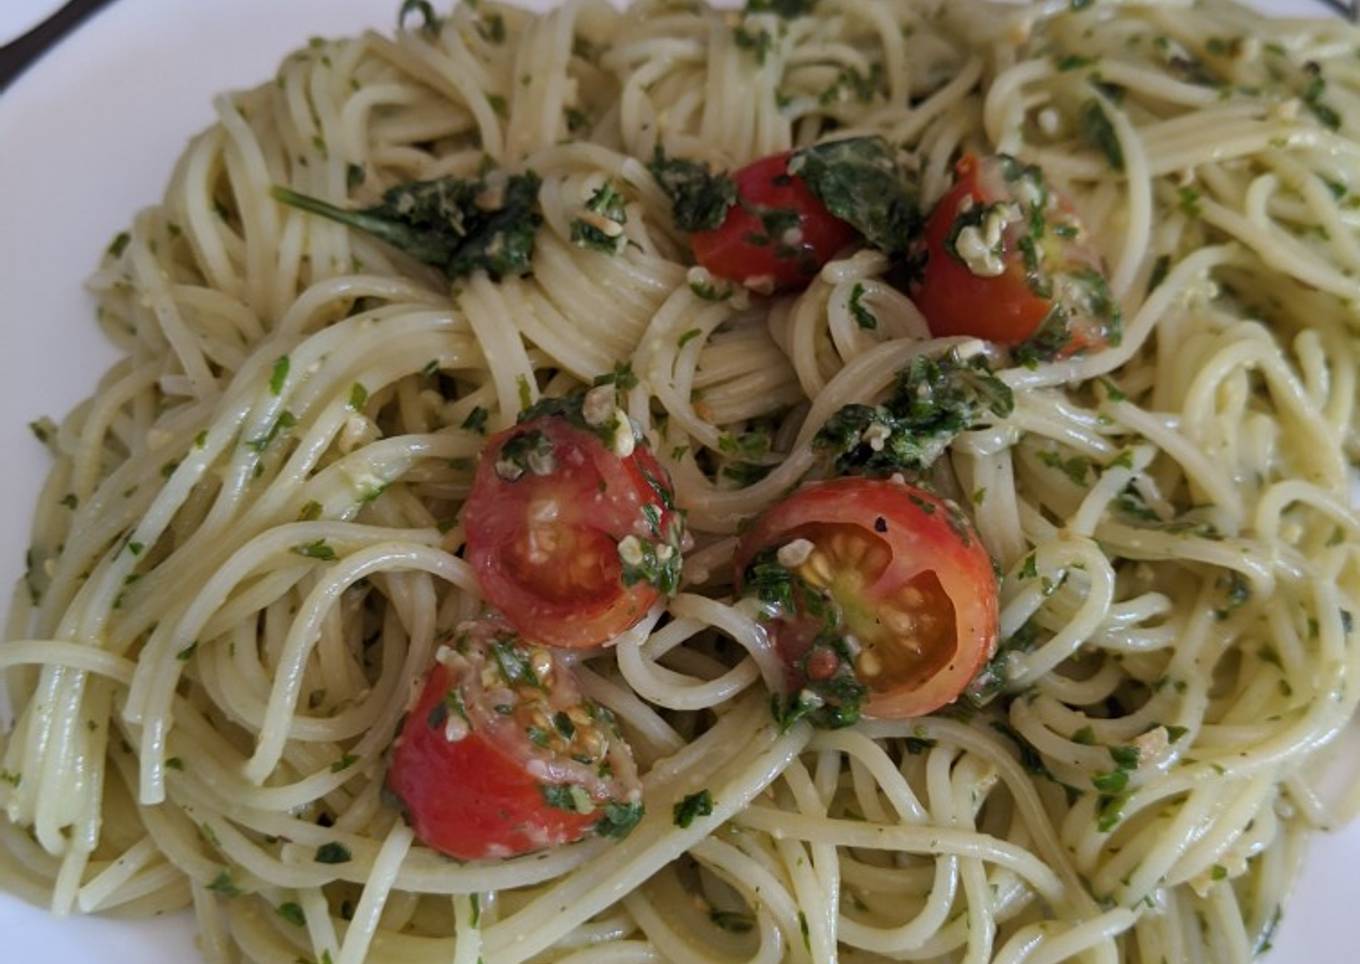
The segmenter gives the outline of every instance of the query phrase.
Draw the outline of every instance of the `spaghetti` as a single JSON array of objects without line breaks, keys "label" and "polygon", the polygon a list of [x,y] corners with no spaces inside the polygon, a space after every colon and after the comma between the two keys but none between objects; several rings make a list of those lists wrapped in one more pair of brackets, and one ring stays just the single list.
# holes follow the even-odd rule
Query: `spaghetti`
[{"label": "spaghetti", "polygon": [[[54,456],[0,658],[16,719],[0,753],[0,884],[57,912],[161,913],[193,905],[206,958],[223,961],[748,961],[1245,962],[1268,944],[1309,834],[1351,816],[1318,789],[1327,751],[1360,700],[1352,619],[1360,600],[1348,466],[1355,453],[1360,194],[1360,34],[1340,22],[1270,21],[1228,3],[1043,1],[1016,9],[967,0],[754,2],[741,14],[664,0],[622,12],[575,0],[541,17],[482,1],[439,17],[414,2],[398,35],[317,41],[287,58],[272,83],[215,99],[217,123],[189,143],[161,203],[139,213],[94,274],[101,328],[125,354],[61,426],[38,425]],[[795,296],[727,289],[695,268],[647,163],[657,147],[725,169],[832,135],[878,134],[910,157],[927,203],[944,195],[961,151],[1003,152],[1039,166],[1091,226],[1127,324],[1118,347],[998,373],[1014,392],[1014,412],[953,442],[932,478],[964,506],[1002,572],[997,698],[906,721],[867,720],[842,731],[773,724],[767,689],[781,678],[752,600],[733,599],[731,565],[738,529],[814,469],[813,436],[843,405],[875,402],[912,357],[943,350],[875,250],[844,253]],[[421,845],[382,795],[388,747],[441,638],[482,607],[458,516],[483,439],[468,421],[479,408],[494,432],[542,396],[559,396],[627,363],[636,377],[625,407],[671,475],[698,545],[686,555],[682,591],[577,670],[585,694],[618,716],[640,768],[647,814],[631,833],[495,862],[456,864]],[[541,213],[530,275],[445,277],[369,236],[274,201],[274,185],[356,207],[411,179],[476,176],[487,165],[536,172]],[[613,251],[573,243],[573,222],[606,182],[623,197],[622,242]],[[681,827],[672,807],[702,789],[713,805]]]}]

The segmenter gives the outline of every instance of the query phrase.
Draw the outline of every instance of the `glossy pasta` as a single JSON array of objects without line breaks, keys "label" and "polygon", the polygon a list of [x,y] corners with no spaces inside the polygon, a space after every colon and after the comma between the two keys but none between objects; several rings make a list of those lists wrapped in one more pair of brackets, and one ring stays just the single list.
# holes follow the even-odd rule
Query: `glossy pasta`
[{"label": "glossy pasta", "polygon": [[[416,3],[398,35],[319,40],[289,57],[269,84],[215,99],[216,124],[189,142],[160,204],[140,212],[93,276],[101,328],[125,354],[61,426],[39,426],[54,456],[0,658],[16,722],[0,746],[0,885],[61,913],[148,914],[192,906],[212,961],[748,961],[1245,962],[1269,942],[1308,835],[1351,814],[1319,788],[1328,750],[1360,700],[1351,614],[1360,604],[1349,474],[1356,447],[1356,325],[1360,318],[1360,34],[1336,21],[1268,23],[1229,3],[1044,0],[1017,9],[964,0],[819,0],[808,14],[716,12],[689,2],[644,2],[625,13],[573,0],[543,17],[482,2],[425,23]],[[797,296],[709,298],[646,162],[656,147],[728,168],[836,133],[878,133],[909,155],[928,203],[946,191],[959,150],[1002,151],[1036,164],[1073,200],[1104,254],[1127,324],[1118,348],[999,374],[1016,391],[1013,415],[958,439],[936,467],[935,484],[967,506],[1001,571],[1003,695],[986,706],[830,731],[773,725],[767,692],[782,670],[749,601],[733,601],[731,560],[738,528],[816,468],[811,437],[842,405],[876,399],[911,356],[942,349],[877,252],[846,253]],[[496,431],[542,394],[562,394],[625,361],[638,377],[627,408],[669,470],[696,539],[680,593],[580,670],[587,693],[619,715],[643,772],[647,815],[631,835],[483,865],[455,863],[421,846],[381,794],[386,751],[441,635],[480,609],[457,518],[483,438],[463,425],[478,406]],[[538,173],[543,216],[530,277],[454,283],[376,241],[271,200],[275,183],[340,203],[369,203],[395,182],[477,172],[485,159]],[[626,248],[612,255],[572,244],[571,220],[606,178],[627,197]],[[699,787],[712,792],[714,812],[677,827],[671,807]],[[738,458],[725,442],[762,426],[773,448]],[[1094,99],[1118,153],[1082,124]],[[850,307],[855,289],[877,322],[865,329]],[[1126,787],[1108,785],[1122,750]]]}]

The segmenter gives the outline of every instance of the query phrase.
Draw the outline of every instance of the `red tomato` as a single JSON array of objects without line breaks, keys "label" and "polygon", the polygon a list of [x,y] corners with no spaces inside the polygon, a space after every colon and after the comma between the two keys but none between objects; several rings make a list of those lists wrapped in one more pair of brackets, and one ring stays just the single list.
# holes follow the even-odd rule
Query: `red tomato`
[{"label": "red tomato", "polygon": [[939,202],[928,219],[918,253],[925,263],[911,293],[935,336],[969,335],[1020,348],[1019,360],[1050,360],[1119,343],[1120,312],[1107,287],[1101,260],[1069,202],[1048,187],[1040,170],[1002,155],[980,159],[970,154],[958,161],[955,187]]},{"label": "red tomato", "polygon": [[811,694],[814,722],[835,726],[854,722],[856,699],[866,697],[865,714],[883,719],[922,716],[954,700],[994,652],[998,628],[997,582],[989,556],[958,507],[926,491],[901,482],[849,477],[808,485],[765,512],[741,540],[736,557],[740,587],[772,604],[770,631],[790,671],[790,688]]},{"label": "red tomato", "polygon": [[804,180],[788,173],[789,152],[758,160],[730,175],[738,189],[738,202],[729,209],[723,224],[714,230],[694,233],[690,239],[697,262],[715,276],[738,282],[758,291],[805,286],[828,260],[859,235],[849,224],[835,217],[813,193]]},{"label": "red tomato", "polygon": [[[637,622],[661,595],[674,593],[678,583],[683,525],[666,472],[641,441],[624,458],[607,448],[581,416],[579,399],[570,414],[561,414],[572,402],[554,398],[546,404],[557,414],[535,415],[490,439],[483,453],[463,515],[467,536],[467,557],[476,572],[485,599],[526,636],[553,646],[590,647],[605,643]],[[609,419],[621,419],[619,431],[632,434],[625,416],[610,407]]]},{"label": "red tomato", "polygon": [[582,697],[570,667],[545,647],[527,646],[500,620],[485,620],[461,627],[454,646],[443,646],[396,744],[386,785],[401,802],[418,839],[434,849],[461,860],[504,858],[580,840],[590,829],[611,836],[625,836],[642,816],[640,785],[630,750],[618,732],[609,711]]}]

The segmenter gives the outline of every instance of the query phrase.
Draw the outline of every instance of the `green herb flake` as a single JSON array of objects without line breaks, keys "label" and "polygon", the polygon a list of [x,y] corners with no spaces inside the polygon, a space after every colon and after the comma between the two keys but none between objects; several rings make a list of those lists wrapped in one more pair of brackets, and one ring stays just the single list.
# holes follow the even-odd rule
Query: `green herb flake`
[{"label": "green herb flake", "polygon": [[570,225],[570,240],[578,246],[614,255],[626,246],[627,239],[622,229],[627,220],[624,196],[607,180],[592,195],[584,206],[590,217],[573,219]]},{"label": "green herb flake", "polygon": [[839,473],[865,473],[920,472],[928,469],[960,433],[1012,414],[1014,402],[1010,387],[993,376],[980,355],[964,361],[952,350],[938,357],[916,356],[899,374],[891,397],[881,406],[854,404],[842,407],[822,427],[814,438],[814,448],[833,456]]},{"label": "green herb flake", "polygon": [[276,185],[271,192],[275,200],[367,233],[403,251],[420,262],[439,268],[451,279],[461,278],[483,268],[495,281],[507,276],[520,276],[529,273],[537,228],[543,222],[537,203],[540,180],[532,171],[511,175],[493,191],[484,179],[444,178],[400,184],[383,193],[381,204],[351,211]]},{"label": "green herb flake", "polygon": [[282,918],[289,923],[299,927],[305,926],[306,922],[304,911],[298,903],[289,901],[279,905],[276,909],[277,914]]},{"label": "green herb flake", "polygon": [[870,309],[864,306],[862,300],[866,292],[865,285],[857,282],[852,289],[849,305],[850,312],[859,327],[865,330],[876,330],[878,323],[877,318]]},{"label": "green herb flake", "polygon": [[673,808],[673,821],[675,825],[684,828],[688,828],[696,817],[712,815],[713,809],[713,799],[709,790],[705,788],[695,793],[689,794],[675,804]]},{"label": "green herb flake", "polygon": [[716,229],[724,222],[729,208],[737,201],[737,186],[727,174],[711,172],[706,164],[667,156],[659,144],[648,167],[658,184],[671,200],[675,224],[681,231],[694,232]]},{"label": "green herb flake", "polygon": [[314,860],[319,863],[334,865],[351,861],[352,857],[350,850],[339,842],[328,842],[318,847],[315,853]]},{"label": "green herb flake", "polygon": [[719,928],[730,933],[739,934],[747,934],[755,928],[755,921],[752,915],[728,911],[712,910],[709,914],[710,921]]},{"label": "green herb flake", "polygon": [[897,162],[895,150],[882,138],[874,136],[844,139],[819,144],[795,152],[789,160],[788,171],[804,180],[810,189],[836,217],[848,223],[862,234],[869,243],[892,257],[905,256],[909,242],[916,234],[921,220],[917,186]]},{"label": "green herb flake", "polygon": [[489,414],[488,410],[480,406],[475,406],[461,424],[461,428],[467,431],[482,435],[486,434]]},{"label": "green herb flake", "polygon": [[291,552],[304,557],[325,561],[332,561],[338,558],[333,548],[328,545],[325,539],[319,539],[313,542],[292,547]]},{"label": "green herb flake", "polygon": [[636,827],[645,814],[644,805],[640,802],[625,803],[607,802],[603,808],[603,815],[593,828],[598,835],[613,839],[623,839]]},{"label": "green herb flake", "polygon": [[1122,146],[1113,125],[1106,114],[1104,107],[1098,99],[1092,97],[1082,105],[1079,115],[1079,126],[1083,139],[1089,144],[1103,153],[1111,168],[1120,171],[1124,170],[1125,161]]},{"label": "green herb flake", "polygon": [[229,899],[239,897],[242,892],[235,884],[228,870],[222,869],[207,885],[207,889]]}]

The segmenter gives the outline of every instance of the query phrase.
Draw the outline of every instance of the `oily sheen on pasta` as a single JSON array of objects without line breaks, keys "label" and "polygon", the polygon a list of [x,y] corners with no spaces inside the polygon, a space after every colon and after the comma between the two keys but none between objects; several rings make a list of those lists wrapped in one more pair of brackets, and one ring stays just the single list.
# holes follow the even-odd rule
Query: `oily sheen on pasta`
[{"label": "oily sheen on pasta", "polygon": [[[15,717],[0,754],[0,884],[55,911],[147,915],[192,906],[209,961],[754,961],[1245,962],[1269,944],[1308,837],[1351,814],[1319,789],[1328,751],[1360,699],[1352,615],[1360,604],[1348,478],[1356,447],[1356,326],[1360,319],[1360,34],[1337,21],[1269,21],[1227,2],[1048,0],[1017,8],[964,0],[767,0],[725,12],[686,2],[641,2],[626,12],[574,0],[543,16],[481,2],[442,12],[408,2],[397,34],[313,40],[259,88],[216,98],[217,123],[189,142],[161,202],[138,214],[93,275],[101,329],[125,354],[62,425],[36,424],[53,457],[0,659]],[[624,408],[671,476],[692,537],[679,590],[608,648],[574,654],[584,693],[615,714],[638,762],[646,813],[633,831],[501,860],[455,862],[420,844],[383,789],[393,738],[438,647],[483,609],[459,514],[483,440],[541,397],[562,396],[628,365]],[[1000,573],[1000,654],[988,667],[991,700],[962,699],[929,716],[831,729],[777,725],[769,698],[783,676],[754,599],[734,595],[733,551],[745,524],[823,466],[813,437],[844,405],[877,402],[911,359],[953,348],[985,355],[1014,395],[1013,410],[957,437],[929,474],[935,489],[964,507]],[[948,191],[961,153],[1006,154],[1039,168],[1088,225],[1125,323],[1117,345],[1020,366],[973,339],[934,339],[887,256],[848,247],[802,291],[771,295],[719,285],[699,269],[648,164],[658,149],[726,171],[778,152],[852,135],[879,135],[918,181],[924,209]],[[348,209],[376,205],[388,187],[495,168],[539,177],[531,273],[445,275],[371,236],[275,200],[277,186]],[[619,195],[614,244],[581,244],[581,213],[607,182]],[[675,806],[704,789],[712,802],[679,820]]]}]

